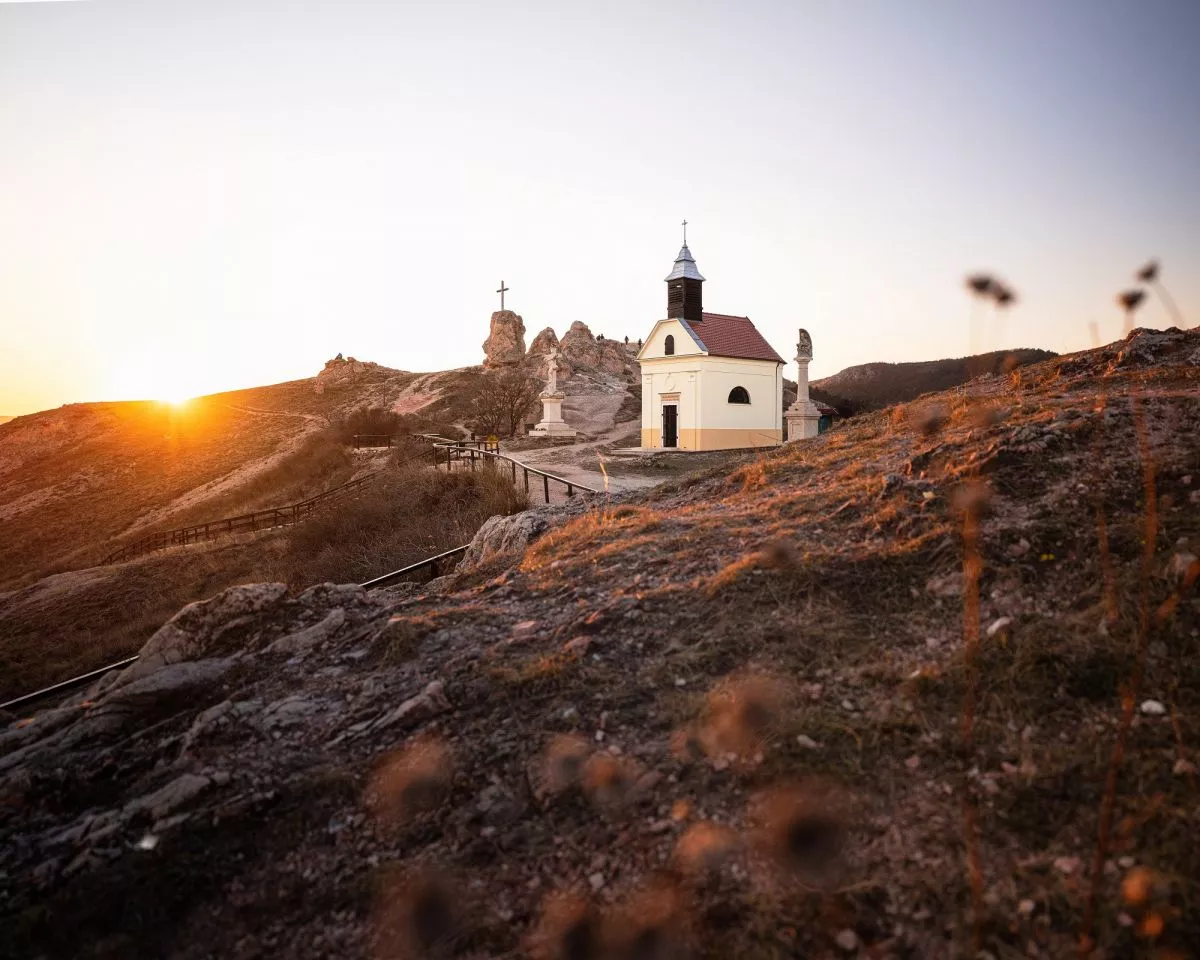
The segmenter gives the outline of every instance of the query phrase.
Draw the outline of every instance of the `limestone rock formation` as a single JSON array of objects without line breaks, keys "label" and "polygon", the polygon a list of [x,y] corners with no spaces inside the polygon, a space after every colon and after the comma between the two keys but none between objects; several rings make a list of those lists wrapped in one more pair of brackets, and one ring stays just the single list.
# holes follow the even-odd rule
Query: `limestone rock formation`
[{"label": "limestone rock formation", "polygon": [[551,350],[559,347],[559,340],[552,327],[546,327],[535,336],[528,349],[526,357],[541,357],[547,355]]},{"label": "limestone rock formation", "polygon": [[510,310],[495,311],[491,316],[489,337],[484,341],[483,348],[486,356],[485,365],[490,368],[512,366],[520,363],[525,358],[525,344],[524,340],[525,328],[522,317]]},{"label": "limestone rock formation", "polygon": [[587,325],[580,321],[574,321],[559,342],[560,350],[565,360],[573,367],[597,367],[601,358],[602,351],[594,336]]},{"label": "limestone rock formation", "polygon": [[320,394],[330,387],[336,385],[342,385],[352,382],[365,373],[387,369],[374,362],[366,361],[360,361],[352,357],[346,359],[340,353],[336,357],[326,362],[322,370],[317,376],[313,391]]}]

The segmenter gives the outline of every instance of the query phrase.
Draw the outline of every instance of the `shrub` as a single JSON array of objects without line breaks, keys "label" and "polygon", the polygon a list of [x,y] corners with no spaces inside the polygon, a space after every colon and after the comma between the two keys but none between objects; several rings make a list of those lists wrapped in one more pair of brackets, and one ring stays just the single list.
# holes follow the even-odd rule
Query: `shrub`
[{"label": "shrub", "polygon": [[362,582],[468,542],[483,522],[491,516],[512,514],[526,508],[526,497],[515,489],[507,477],[493,470],[445,474],[417,464],[387,471],[358,496],[339,504],[337,508],[311,517],[290,532],[277,575],[295,588],[319,582]]}]

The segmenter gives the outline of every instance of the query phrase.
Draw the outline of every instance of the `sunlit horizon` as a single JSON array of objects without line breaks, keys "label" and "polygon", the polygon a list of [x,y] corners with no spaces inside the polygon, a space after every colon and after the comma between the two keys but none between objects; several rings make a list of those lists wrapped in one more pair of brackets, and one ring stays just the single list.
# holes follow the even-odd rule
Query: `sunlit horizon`
[{"label": "sunlit horizon", "polygon": [[[750,316],[781,356],[792,357],[798,326],[812,332],[814,380],[859,363],[933,360],[999,349],[1040,348],[1067,353],[1121,337],[1122,320],[1113,298],[1153,256],[1189,325],[1200,315],[1200,125],[1193,120],[1200,70],[1188,44],[1200,31],[1200,6],[1173,2],[978,4],[632,4],[571,8],[547,3],[406,5],[367,0],[307,4],[110,0],[100,3],[0,3],[0,414],[17,415],[77,402],[202,395],[311,377],[337,352],[412,372],[477,365],[502,277],[531,338],[548,325],[561,334],[577,319],[605,337],[643,337],[665,309],[664,283],[686,218],[709,309]],[[1016,307],[973,340],[963,275],[995,270],[1018,292]],[[1155,297],[1136,318],[1147,328],[1173,324]]]}]

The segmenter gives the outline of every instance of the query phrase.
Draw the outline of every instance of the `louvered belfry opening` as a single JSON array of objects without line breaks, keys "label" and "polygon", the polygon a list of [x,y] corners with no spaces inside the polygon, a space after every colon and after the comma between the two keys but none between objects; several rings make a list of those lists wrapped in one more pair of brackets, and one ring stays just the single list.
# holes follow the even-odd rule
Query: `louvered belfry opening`
[{"label": "louvered belfry opening", "polygon": [[685,320],[690,323],[697,323],[701,321],[703,311],[702,302],[702,281],[688,278],[681,278],[669,281],[668,288],[668,318]]},{"label": "louvered belfry opening", "polygon": [[703,313],[702,298],[702,285],[705,279],[699,272],[692,254],[686,244],[679,251],[672,270],[666,279],[668,286],[668,319],[682,319],[689,323],[701,323]]}]

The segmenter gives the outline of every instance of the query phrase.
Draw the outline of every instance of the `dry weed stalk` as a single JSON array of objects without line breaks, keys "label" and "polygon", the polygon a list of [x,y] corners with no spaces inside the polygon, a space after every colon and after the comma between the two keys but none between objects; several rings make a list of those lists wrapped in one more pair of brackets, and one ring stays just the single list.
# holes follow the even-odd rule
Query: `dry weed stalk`
[{"label": "dry weed stalk", "polygon": [[[1079,957],[1090,957],[1095,945],[1092,935],[1097,900],[1109,843],[1120,772],[1142,683],[1152,623],[1150,604],[1151,582],[1158,526],[1156,475],[1141,392],[1136,382],[1131,390],[1130,403],[1142,474],[1144,509],[1142,539],[1138,581],[1138,614],[1135,657],[1128,685],[1123,695],[1120,723],[1107,771],[1100,809],[1097,838],[1087,902],[1079,940]],[[1117,299],[1126,311],[1126,330],[1132,330],[1133,314],[1145,297],[1141,290],[1121,293]]]},{"label": "dry weed stalk", "polygon": [[980,638],[980,581],[982,570],[982,558],[979,546],[979,523],[988,502],[988,490],[981,480],[974,478],[959,491],[958,502],[963,514],[963,620],[965,687],[960,726],[963,745],[962,799],[964,824],[964,840],[972,904],[972,938],[973,952],[978,953],[982,945],[983,880],[980,855],[976,809],[967,770],[972,764],[975,751],[974,736],[978,681],[978,650]]},{"label": "dry weed stalk", "polygon": [[1158,259],[1151,259],[1134,274],[1137,280],[1153,288],[1163,302],[1175,325],[1181,329],[1186,329],[1186,324],[1182,314],[1173,298],[1169,293],[1159,278],[1161,268]]}]

